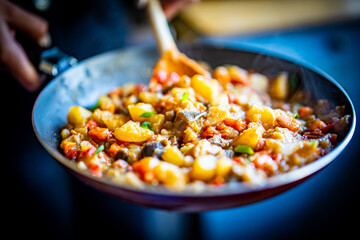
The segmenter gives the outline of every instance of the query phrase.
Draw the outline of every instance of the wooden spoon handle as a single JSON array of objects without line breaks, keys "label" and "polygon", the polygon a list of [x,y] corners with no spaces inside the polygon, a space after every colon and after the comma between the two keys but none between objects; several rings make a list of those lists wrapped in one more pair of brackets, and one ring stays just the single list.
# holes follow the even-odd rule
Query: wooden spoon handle
[{"label": "wooden spoon handle", "polygon": [[169,50],[176,50],[177,52],[177,48],[171,33],[167,20],[160,4],[158,0],[148,0],[147,6],[147,10],[151,25],[156,38],[157,43],[160,54],[163,54]]}]

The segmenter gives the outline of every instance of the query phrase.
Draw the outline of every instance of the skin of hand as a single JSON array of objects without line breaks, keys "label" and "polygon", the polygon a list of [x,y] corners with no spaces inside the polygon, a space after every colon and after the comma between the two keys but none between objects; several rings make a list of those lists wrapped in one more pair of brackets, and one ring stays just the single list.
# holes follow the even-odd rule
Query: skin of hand
[{"label": "skin of hand", "polygon": [[176,16],[179,12],[187,6],[193,3],[201,1],[199,0],[162,0],[160,1],[165,14],[167,18],[167,19],[171,19]]},{"label": "skin of hand", "polygon": [[28,12],[14,4],[4,0],[0,0],[0,63],[3,68],[10,72],[15,79],[26,89],[29,91],[33,91],[39,88],[41,84],[41,81],[37,72],[27,56],[21,45],[16,41],[15,37],[16,31],[20,31],[26,34],[43,47],[48,47],[50,44],[50,37],[48,33],[48,25],[47,21],[33,14]]},{"label": "skin of hand", "polygon": [[[36,70],[29,59],[21,45],[16,41],[15,37],[16,31],[20,31],[28,35],[42,47],[49,47],[51,44],[51,39],[48,30],[48,22],[44,19],[29,12],[16,5],[5,0],[0,0],[0,66],[10,72],[15,79],[19,81],[22,86],[29,91],[33,91],[39,88],[42,82]],[[181,10],[188,5],[199,0],[160,0],[161,4],[164,10],[165,15],[169,19],[173,18]]]}]

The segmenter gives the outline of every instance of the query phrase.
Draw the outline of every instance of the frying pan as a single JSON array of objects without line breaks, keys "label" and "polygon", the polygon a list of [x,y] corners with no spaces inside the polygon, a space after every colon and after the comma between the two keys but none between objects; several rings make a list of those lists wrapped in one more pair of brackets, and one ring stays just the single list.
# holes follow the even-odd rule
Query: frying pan
[{"label": "frying pan", "polygon": [[44,148],[65,168],[87,184],[97,189],[126,201],[146,207],[185,212],[196,212],[234,207],[252,203],[274,196],[299,184],[318,172],[334,160],[343,150],[347,145],[352,137],[355,129],[356,117],[354,107],[347,94],[339,84],[329,76],[307,63],[291,60],[257,49],[235,49],[203,44],[195,45],[180,45],[179,49],[188,56],[196,60],[204,61],[212,67],[227,64],[232,64],[271,76],[283,71],[288,72],[292,78],[296,79],[296,87],[292,90],[308,93],[305,100],[314,102],[318,99],[327,99],[332,106],[345,105],[346,114],[351,114],[351,120],[348,127],[338,137],[336,148],[325,156],[305,166],[287,173],[267,179],[263,185],[248,185],[244,183],[234,182],[218,188],[209,188],[200,193],[188,192],[172,192],[160,187],[148,187],[142,190],[129,186],[117,184],[106,178],[96,178],[86,171],[78,169],[75,163],[65,158],[59,146],[60,142],[59,128],[67,123],[66,117],[70,107],[74,105],[89,107],[96,103],[100,95],[105,94],[114,88],[130,82],[139,83],[147,83],[150,78],[152,68],[159,58],[156,48],[152,46],[139,47],[112,51],[95,56],[78,63],[69,69],[56,76],[40,93],[34,105],[32,117],[33,128],[38,139]]}]

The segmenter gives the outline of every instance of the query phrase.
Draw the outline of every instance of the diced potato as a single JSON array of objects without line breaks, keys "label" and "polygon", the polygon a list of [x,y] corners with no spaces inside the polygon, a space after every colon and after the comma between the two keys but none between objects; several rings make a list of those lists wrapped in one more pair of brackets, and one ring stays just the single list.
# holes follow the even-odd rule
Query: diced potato
[{"label": "diced potato", "polygon": [[157,179],[162,183],[173,190],[178,190],[180,191],[184,189],[186,185],[186,180],[185,176],[181,170],[180,168],[175,165],[165,162],[161,162],[154,168],[154,172],[156,179]]},{"label": "diced potato", "polygon": [[226,68],[222,66],[217,66],[213,72],[213,77],[219,81],[223,87],[226,87],[228,83],[232,82],[231,81],[231,78],[229,72]]},{"label": "diced potato", "polygon": [[180,88],[174,87],[176,88],[172,88],[171,93],[171,94],[175,99],[177,101],[181,101],[182,98],[184,93],[186,92],[187,94],[187,98],[191,100],[195,100],[194,95],[195,97],[195,93],[193,89],[191,88]]},{"label": "diced potato", "polygon": [[247,85],[249,80],[248,79],[248,72],[244,69],[240,68],[237,66],[231,65],[233,66],[228,66],[227,68],[230,75],[231,81],[245,85]]},{"label": "diced potato", "polygon": [[183,140],[185,143],[192,142],[197,140],[197,134],[191,129],[193,128],[187,127],[184,132],[184,136]]},{"label": "diced potato", "polygon": [[91,117],[91,118],[99,124],[104,127],[106,126],[109,130],[114,131],[130,119],[125,115],[121,114],[112,114],[111,112],[107,111],[103,111],[99,109],[96,109],[93,113]]},{"label": "diced potato", "polygon": [[319,158],[320,157],[317,151],[317,146],[316,141],[314,145],[314,143],[307,142],[303,142],[303,146],[293,153],[290,157],[291,160],[293,164],[300,166],[311,162]]},{"label": "diced potato", "polygon": [[234,162],[230,159],[226,157],[222,157],[217,161],[216,174],[217,177],[226,177],[229,173],[234,165]]},{"label": "diced potato", "polygon": [[171,163],[178,166],[182,166],[184,163],[184,156],[180,150],[175,146],[171,146],[171,147],[166,148],[164,153],[160,156],[162,157],[164,161]]},{"label": "diced potato", "polygon": [[275,130],[271,131],[267,134],[266,138],[278,139],[282,142],[294,142],[298,140],[297,137],[299,135],[294,134],[293,132],[286,128],[278,127],[276,127]]},{"label": "diced potato", "polygon": [[81,151],[85,151],[89,149],[94,147],[90,142],[86,141],[83,141],[80,143]]},{"label": "diced potato", "polygon": [[144,92],[140,92],[138,96],[141,101],[147,103],[154,104],[159,102],[160,98],[159,94],[158,93]]},{"label": "diced potato", "polygon": [[201,75],[194,75],[191,79],[191,86],[195,91],[197,93],[207,100],[211,102],[214,98],[218,96],[220,92],[220,86],[217,80],[210,80]]},{"label": "diced potato", "polygon": [[130,95],[132,96],[126,97],[127,98],[123,99],[122,105],[123,103],[123,106],[127,108],[130,105],[136,104],[138,102],[138,98],[134,95]]},{"label": "diced potato", "polygon": [[289,87],[288,74],[284,72],[283,72],[274,79],[270,86],[269,92],[271,97],[280,100],[284,100],[287,98],[289,91]]},{"label": "diced potato", "polygon": [[144,189],[145,188],[145,184],[141,181],[135,173],[131,172],[127,172],[125,175],[125,179],[127,183],[128,183],[132,186],[140,189]]},{"label": "diced potato", "polygon": [[181,79],[176,83],[174,84],[179,87],[184,88],[190,87],[190,83],[191,81],[190,77],[186,76],[187,75],[183,75],[179,78]]},{"label": "diced potato", "polygon": [[270,139],[266,139],[265,146],[266,149],[270,149],[271,150],[275,153],[280,153],[284,155],[285,156],[287,156],[293,153],[299,149],[303,146],[303,142],[302,141],[298,142],[289,142],[285,143],[281,142],[281,140]]},{"label": "diced potato", "polygon": [[246,118],[251,122],[257,122],[261,123],[264,128],[267,129],[272,128],[275,126],[276,122],[276,117],[277,115],[275,111],[271,108],[266,106],[262,106],[252,105],[249,110],[246,114]]},{"label": "diced potato", "polygon": [[99,101],[99,108],[104,111],[108,111],[112,113],[116,112],[115,111],[115,107],[116,107],[111,98],[105,95],[101,95],[103,96],[100,96]]},{"label": "diced potato", "polygon": [[229,105],[229,98],[227,94],[221,93],[223,94],[221,94],[217,97],[212,100],[211,103],[212,106],[221,106],[225,108],[227,108]]},{"label": "diced potato", "polygon": [[62,139],[65,139],[70,136],[70,132],[69,129],[65,128],[62,130],[61,131],[60,135]]},{"label": "diced potato", "polygon": [[88,131],[89,130],[85,127],[79,127],[77,128],[72,129],[74,130],[74,131],[83,135],[86,135]]},{"label": "diced potato", "polygon": [[261,140],[262,136],[262,135],[265,131],[265,130],[261,125],[257,125],[257,126],[252,127],[245,130],[236,138],[234,140],[232,144],[232,146],[236,147],[237,146],[241,144],[246,145],[247,145],[253,149],[254,150],[256,150],[259,142]]},{"label": "diced potato", "polygon": [[105,126],[105,124],[103,120],[102,120],[104,115],[109,115],[112,113],[105,111],[103,111],[99,109],[95,109],[95,110],[92,114],[91,119],[93,120],[102,126]]},{"label": "diced potato", "polygon": [[122,88],[122,94],[123,96],[127,96],[129,95],[135,90],[136,86],[134,83],[129,83],[125,84]]},{"label": "diced potato", "polygon": [[269,84],[269,80],[265,75],[257,73],[253,73],[249,75],[249,82],[251,87],[256,90],[260,93],[264,93],[268,90]]},{"label": "diced potato", "polygon": [[118,128],[122,126],[127,120],[128,122],[128,117],[124,115],[120,114],[114,114],[111,116],[104,116],[102,119],[107,128],[109,128],[110,131],[114,131]]},{"label": "diced potato", "polygon": [[194,144],[190,143],[189,143],[185,145],[180,148],[181,152],[185,155],[186,155],[190,154],[194,146]]},{"label": "diced potato", "polygon": [[84,126],[84,125],[88,119],[92,114],[92,112],[80,106],[73,106],[75,107],[71,107],[69,112],[67,116],[67,121],[72,125],[78,127]]},{"label": "diced potato", "polygon": [[212,155],[204,155],[195,159],[192,170],[191,171],[191,178],[195,180],[209,181],[210,180],[215,177],[217,164],[217,158]]},{"label": "diced potato", "polygon": [[154,133],[154,132],[148,129],[143,128],[141,127],[139,122],[128,121],[128,122],[123,125],[119,128],[115,130],[114,134],[116,139],[127,142],[141,142],[145,141],[155,134]]},{"label": "diced potato", "polygon": [[213,106],[209,108],[209,115],[205,121],[204,124],[206,126],[214,125],[224,120],[229,116],[229,112],[225,109],[219,106]]},{"label": "diced potato", "polygon": [[152,125],[153,129],[155,133],[159,133],[161,128],[162,128],[162,126],[165,121],[165,115],[161,114],[155,114],[150,117],[149,121]]},{"label": "diced potato", "polygon": [[154,112],[155,114],[155,110],[151,104],[141,103],[140,103],[133,105],[129,105],[128,108],[130,115],[133,121],[144,121],[150,119],[147,117],[140,117],[143,113],[148,112]]}]

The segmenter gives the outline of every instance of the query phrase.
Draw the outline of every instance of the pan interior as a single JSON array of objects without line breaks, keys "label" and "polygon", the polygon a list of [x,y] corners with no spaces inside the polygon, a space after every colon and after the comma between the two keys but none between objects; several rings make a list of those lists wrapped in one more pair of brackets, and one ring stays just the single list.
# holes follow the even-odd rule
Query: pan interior
[{"label": "pan interior", "polygon": [[[36,101],[33,111],[33,121],[34,129],[42,145],[61,163],[73,171],[91,178],[91,175],[77,169],[76,165],[65,158],[59,148],[60,138],[58,129],[67,123],[66,117],[70,107],[76,105],[89,107],[96,103],[100,95],[105,94],[117,86],[132,82],[138,83],[140,82],[147,83],[150,77],[152,69],[158,58],[158,54],[155,47],[143,47],[106,53],[87,59],[53,79],[43,90]],[[204,61],[212,67],[227,64],[234,64],[246,69],[250,69],[271,76],[275,75],[283,71],[287,72],[298,79],[298,90],[304,90],[312,93],[312,99],[328,99],[333,106],[340,105],[345,105],[347,113],[354,117],[353,107],[346,94],[337,83],[330,79],[301,65],[279,58],[255,52],[229,49],[218,48],[211,46],[202,45],[198,46],[182,46],[181,50],[190,57],[196,60]],[[335,154],[326,163],[318,165],[321,169],[340,153],[342,149]],[[350,139],[349,130],[339,137],[339,143],[346,137]],[[304,177],[320,169],[311,169],[311,171],[304,172],[298,177]],[[353,130],[355,123],[353,118],[351,129]]]}]

